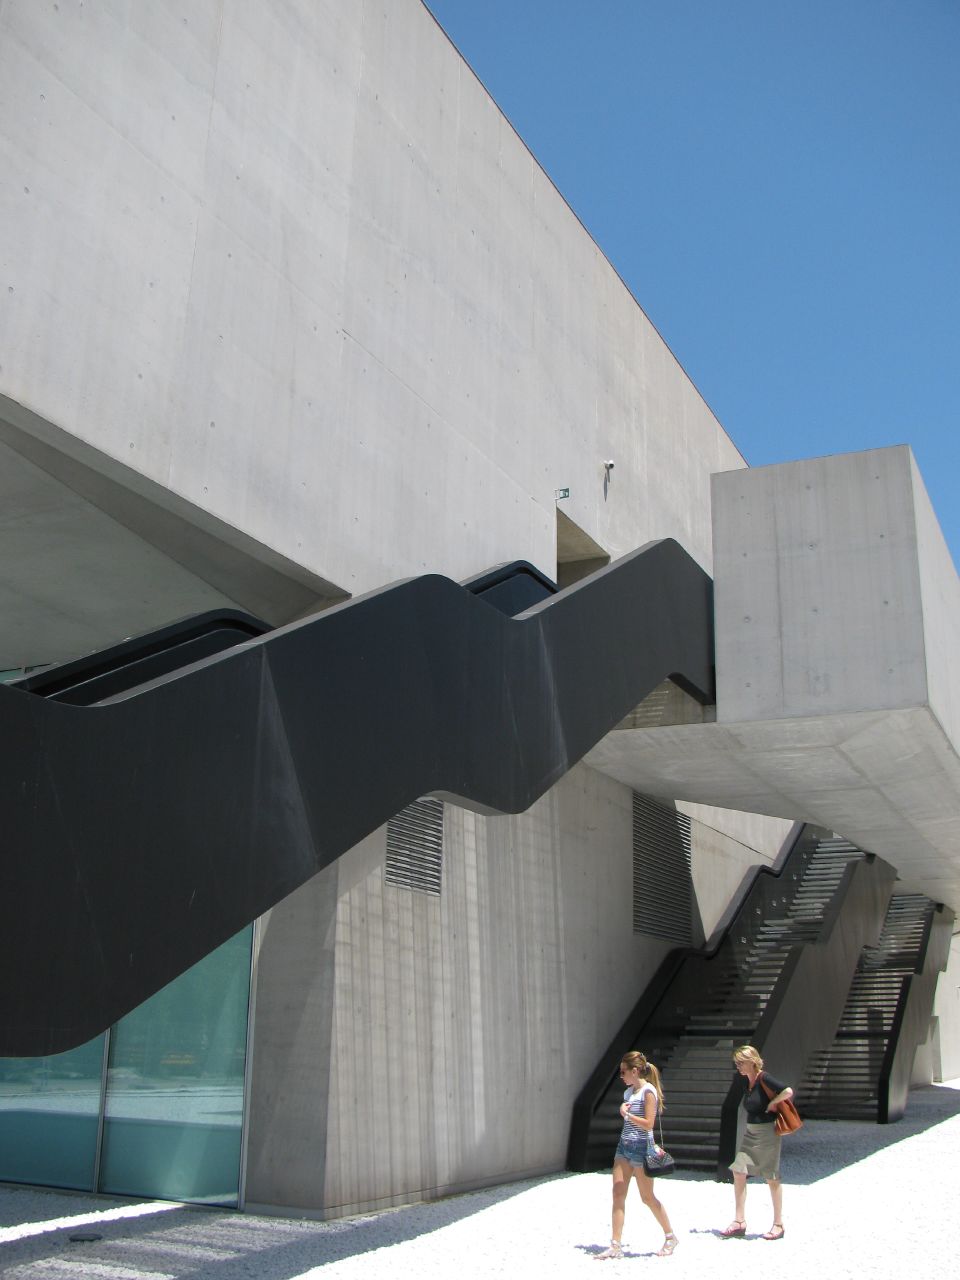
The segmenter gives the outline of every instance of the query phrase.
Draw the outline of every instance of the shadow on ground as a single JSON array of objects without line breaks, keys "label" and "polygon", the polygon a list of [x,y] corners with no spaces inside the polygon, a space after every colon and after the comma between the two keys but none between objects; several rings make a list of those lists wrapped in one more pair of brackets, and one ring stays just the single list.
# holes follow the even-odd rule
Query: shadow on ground
[{"label": "shadow on ground", "polygon": [[960,1087],[933,1085],[911,1091],[906,1113],[901,1121],[885,1125],[865,1122],[817,1120],[806,1123],[801,1131],[784,1139],[782,1170],[784,1181],[801,1185],[811,1184],[960,1115]]},{"label": "shadow on ground", "polygon": [[[560,1174],[456,1196],[449,1199],[327,1223],[286,1218],[267,1218],[196,1207],[145,1207],[144,1217],[83,1224],[82,1217],[124,1203],[114,1199],[0,1188],[0,1221],[25,1223],[71,1216],[75,1220],[69,1225],[0,1245],[0,1268],[5,1280],[35,1280],[47,1262],[56,1274],[83,1273],[106,1275],[161,1273],[182,1280],[236,1280],[237,1276],[292,1280],[313,1268],[366,1254],[435,1232],[551,1181],[585,1175]],[[797,1134],[785,1140],[783,1171],[786,1183],[808,1185],[960,1115],[960,1086],[921,1088],[912,1093],[907,1114],[898,1124],[885,1126],[851,1121],[811,1121]],[[84,1243],[69,1240],[78,1229],[98,1234],[102,1239]],[[672,1181],[710,1181],[709,1174],[679,1174]],[[582,1254],[594,1254],[600,1246],[581,1246]]]},{"label": "shadow on ground", "polygon": [[[392,1246],[450,1225],[547,1182],[577,1175],[559,1174],[354,1218],[325,1222],[259,1217],[196,1206],[147,1211],[142,1217],[78,1225],[82,1215],[116,1207],[120,1202],[113,1198],[84,1196],[73,1198],[50,1192],[50,1210],[42,1217],[52,1219],[75,1214],[78,1220],[69,1226],[0,1245],[0,1271],[6,1280],[18,1280],[19,1275],[35,1280],[39,1264],[50,1261],[60,1275],[73,1265],[79,1271],[91,1269],[100,1275],[121,1274],[124,1268],[156,1271],[185,1280],[236,1280],[237,1275],[292,1280],[310,1269]],[[16,1210],[17,1188],[0,1188],[5,1200],[3,1219],[9,1223]],[[71,1242],[70,1234],[99,1234],[99,1241]],[[36,1219],[37,1192],[19,1192],[29,1199]]]}]

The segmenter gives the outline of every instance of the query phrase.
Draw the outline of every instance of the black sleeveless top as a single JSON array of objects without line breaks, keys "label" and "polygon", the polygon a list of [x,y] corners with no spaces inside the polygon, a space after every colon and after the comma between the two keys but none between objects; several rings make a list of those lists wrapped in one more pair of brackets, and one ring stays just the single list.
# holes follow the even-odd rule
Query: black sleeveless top
[{"label": "black sleeveless top", "polygon": [[767,1110],[770,1100],[761,1083],[762,1079],[775,1096],[783,1091],[787,1086],[764,1071],[757,1079],[751,1089],[744,1078],[745,1093],[743,1104],[749,1123],[771,1124],[775,1122],[776,1112]]}]

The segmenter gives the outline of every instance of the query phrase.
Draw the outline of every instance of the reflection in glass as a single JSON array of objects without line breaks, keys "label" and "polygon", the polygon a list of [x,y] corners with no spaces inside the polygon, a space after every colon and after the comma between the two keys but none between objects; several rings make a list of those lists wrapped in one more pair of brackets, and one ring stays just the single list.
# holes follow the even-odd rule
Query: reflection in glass
[{"label": "reflection in glass", "polygon": [[120,1021],[111,1034],[100,1182],[101,1191],[236,1205],[239,1192],[239,1171],[252,925],[241,932]]},{"label": "reflection in glass", "polygon": [[105,1036],[100,1036],[66,1053],[44,1057],[0,1059],[0,1180],[93,1191]]}]

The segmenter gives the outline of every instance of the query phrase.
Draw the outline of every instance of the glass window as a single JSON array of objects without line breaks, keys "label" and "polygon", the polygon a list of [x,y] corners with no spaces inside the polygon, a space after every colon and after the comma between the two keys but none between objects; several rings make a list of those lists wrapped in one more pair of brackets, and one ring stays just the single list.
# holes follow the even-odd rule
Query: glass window
[{"label": "glass window", "polygon": [[105,1036],[100,1036],[68,1052],[46,1057],[0,1059],[0,1180],[86,1190],[94,1190],[97,1141]]},{"label": "glass window", "polygon": [[243,1092],[252,925],[234,937],[120,1021],[111,1034],[99,1189],[120,1194],[232,1204],[238,1203]]}]

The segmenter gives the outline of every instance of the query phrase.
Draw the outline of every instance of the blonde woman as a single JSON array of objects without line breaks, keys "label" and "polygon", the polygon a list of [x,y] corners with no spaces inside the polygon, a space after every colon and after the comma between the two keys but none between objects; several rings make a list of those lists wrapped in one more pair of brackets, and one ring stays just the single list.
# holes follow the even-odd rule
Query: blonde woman
[{"label": "blonde woman", "polygon": [[751,1175],[761,1176],[767,1181],[773,1205],[773,1225],[761,1238],[771,1241],[781,1240],[785,1233],[782,1217],[782,1185],[779,1172],[781,1138],[775,1128],[777,1104],[793,1097],[793,1090],[765,1072],[763,1060],[756,1048],[750,1045],[744,1045],[734,1051],[733,1060],[736,1069],[745,1080],[744,1107],[747,1118],[746,1130],[733,1163],[729,1166],[733,1174],[735,1193],[735,1218],[721,1234],[725,1238],[744,1237],[746,1233],[745,1208],[747,1178]]},{"label": "blonde woman", "polygon": [[658,1112],[663,1107],[663,1092],[657,1068],[637,1050],[626,1054],[620,1065],[620,1077],[625,1087],[624,1100],[620,1108],[623,1126],[613,1165],[613,1180],[612,1235],[610,1247],[596,1256],[600,1260],[621,1258],[623,1254],[621,1239],[624,1224],[626,1195],[632,1178],[636,1179],[642,1201],[651,1211],[664,1232],[664,1242],[657,1256],[670,1256],[678,1244],[665,1209],[655,1195],[653,1182],[644,1169],[644,1155],[653,1144],[653,1132]]}]

